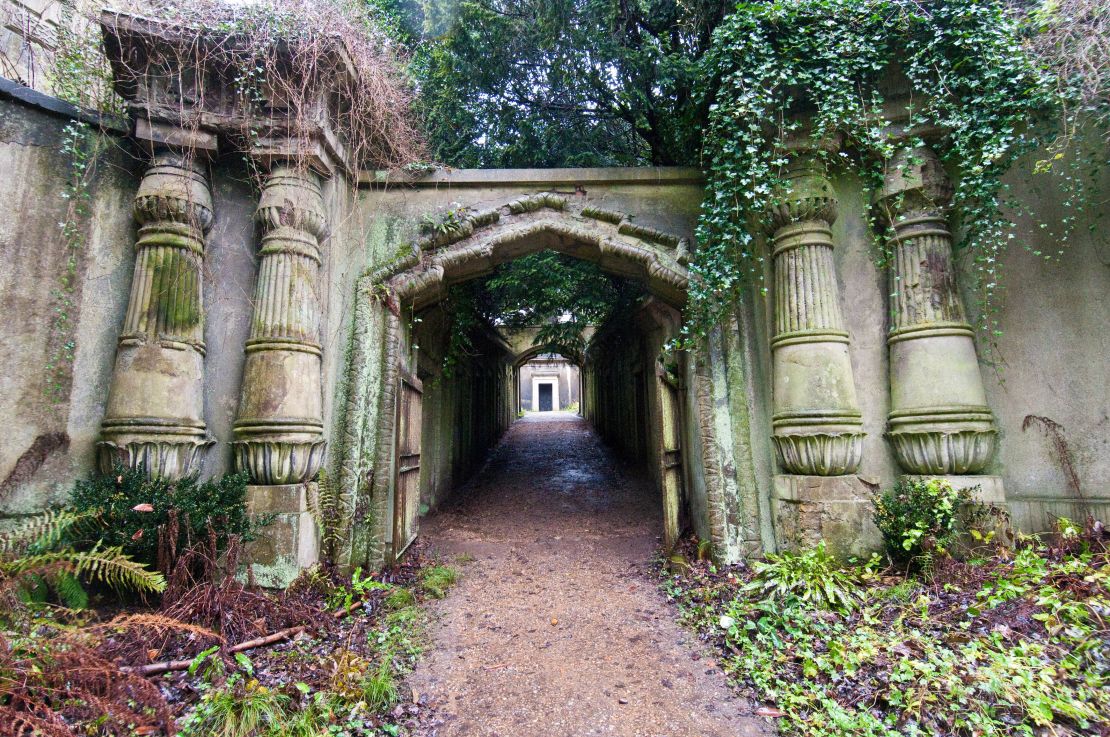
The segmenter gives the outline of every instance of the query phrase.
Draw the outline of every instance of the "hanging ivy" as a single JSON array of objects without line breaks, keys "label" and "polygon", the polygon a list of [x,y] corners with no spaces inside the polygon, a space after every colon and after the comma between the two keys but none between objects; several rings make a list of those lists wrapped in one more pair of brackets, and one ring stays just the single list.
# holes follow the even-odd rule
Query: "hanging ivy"
[{"label": "hanging ivy", "polygon": [[[1001,206],[1008,192],[1003,176],[1020,156],[1043,144],[1045,128],[1032,123],[1051,120],[1058,101],[1048,74],[1034,62],[1023,47],[1018,22],[999,0],[950,0],[924,3],[913,0],[783,0],[742,3],[715,31],[713,47],[703,62],[710,113],[703,154],[709,182],[698,230],[699,250],[692,268],[695,277],[687,323],[687,340],[694,340],[715,323],[742,286],[752,284],[764,291],[764,256],[757,234],[764,231],[787,162],[783,144],[788,137],[811,136],[815,143],[840,134],[844,143],[838,155],[824,154],[831,166],[854,169],[871,191],[880,183],[886,163],[900,146],[920,144],[920,140],[895,142],[884,123],[884,107],[896,98],[908,103],[909,125],[929,124],[944,132],[931,143],[957,176],[953,204],[961,223],[958,246],[970,259],[980,301],[980,329],[990,334],[997,330],[995,307],[1000,293],[999,257],[1014,235]],[[883,261],[885,237],[876,226],[879,260]]]}]

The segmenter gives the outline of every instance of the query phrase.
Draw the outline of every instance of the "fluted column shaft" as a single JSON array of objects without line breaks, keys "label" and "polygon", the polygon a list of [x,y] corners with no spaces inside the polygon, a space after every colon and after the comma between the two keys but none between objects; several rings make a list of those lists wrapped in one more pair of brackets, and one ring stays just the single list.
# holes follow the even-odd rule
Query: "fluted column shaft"
[{"label": "fluted column shaft", "polygon": [[899,463],[906,472],[917,474],[972,474],[984,471],[994,451],[996,433],[986,399],[974,345],[974,331],[967,323],[956,285],[952,254],[952,237],[947,224],[947,211],[953,188],[933,150],[923,147],[901,151],[889,164],[880,198],[880,210],[891,226],[890,249],[893,259],[889,270],[892,322],[888,341],[890,360],[891,404],[888,433]]},{"label": "fluted column shaft", "polygon": [[773,439],[780,464],[790,474],[827,476],[855,473],[862,459],[862,423],[849,355],[849,338],[841,312],[833,255],[832,224],[837,216],[837,200],[820,162],[801,154],[793,159],[787,171],[786,185],[776,198],[777,204],[772,212],[773,291],[775,306],[775,334],[771,342],[773,376]]},{"label": "fluted column shaft", "polygon": [[246,359],[238,417],[234,427],[237,439],[235,450],[237,467],[250,473],[253,483],[263,485],[302,483],[311,480],[320,468],[326,448],[323,433],[318,273],[321,262],[320,241],[326,234],[326,218],[317,174],[290,166],[277,165],[267,174],[256,215],[261,228],[260,263],[250,337],[246,344]]},{"label": "fluted column shaft", "polygon": [[110,474],[116,463],[145,468],[148,476],[175,479],[198,470],[204,450],[214,442],[208,437],[203,417],[203,262],[206,233],[213,221],[211,198],[203,167],[190,157],[164,151],[155,155],[141,182],[133,204],[133,215],[139,226],[132,285],[124,325],[119,340],[98,453],[100,471]]}]

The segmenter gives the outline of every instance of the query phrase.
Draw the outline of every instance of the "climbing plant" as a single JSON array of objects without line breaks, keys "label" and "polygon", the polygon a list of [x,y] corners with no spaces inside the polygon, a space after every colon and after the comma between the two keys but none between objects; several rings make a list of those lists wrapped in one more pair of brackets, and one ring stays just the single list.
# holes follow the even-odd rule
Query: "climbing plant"
[{"label": "climbing plant", "polygon": [[[957,175],[954,205],[962,228],[958,246],[969,257],[980,300],[980,328],[988,335],[997,329],[995,309],[1000,293],[1000,255],[1014,236],[1001,204],[1009,191],[1002,178],[1017,158],[1044,143],[1046,134],[1037,121],[1052,122],[1060,100],[1048,73],[1034,61],[1023,44],[1019,22],[999,0],[952,0],[930,4],[906,0],[782,0],[774,2],[741,2],[715,31],[712,48],[703,61],[709,116],[703,155],[709,182],[698,230],[699,250],[694,264],[687,340],[694,339],[711,327],[741,287],[749,283],[763,289],[765,255],[758,235],[766,230],[769,211],[783,191],[784,142],[800,136],[820,141],[842,136],[845,144],[836,156],[821,148],[829,166],[854,169],[873,191],[897,145],[882,122],[886,105],[898,96],[908,102],[907,130],[921,123],[944,131],[934,146]],[[880,262],[885,258],[881,228],[874,220]],[[913,138],[898,145],[923,143]]]},{"label": "climbing plant", "polygon": [[58,223],[65,261],[52,292],[53,302],[48,334],[44,390],[47,399],[54,407],[64,403],[68,398],[76,347],[75,313],[78,267],[85,245],[87,225],[91,212],[91,186],[100,156],[105,147],[105,139],[86,123],[74,121],[64,126],[61,151],[69,160],[70,169],[62,195],[66,203],[65,217]]}]

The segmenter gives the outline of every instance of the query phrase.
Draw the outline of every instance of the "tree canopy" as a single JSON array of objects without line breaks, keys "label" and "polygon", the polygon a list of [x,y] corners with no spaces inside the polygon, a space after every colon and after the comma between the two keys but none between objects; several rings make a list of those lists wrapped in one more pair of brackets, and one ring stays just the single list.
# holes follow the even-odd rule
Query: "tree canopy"
[{"label": "tree canopy", "polygon": [[413,67],[421,92],[421,105],[434,157],[447,165],[473,167],[532,167],[627,165],[696,165],[701,121],[706,117],[705,104],[697,100],[698,61],[711,45],[713,30],[724,16],[729,3],[721,0],[472,0],[456,3],[429,1],[398,7],[409,40],[416,40]]}]

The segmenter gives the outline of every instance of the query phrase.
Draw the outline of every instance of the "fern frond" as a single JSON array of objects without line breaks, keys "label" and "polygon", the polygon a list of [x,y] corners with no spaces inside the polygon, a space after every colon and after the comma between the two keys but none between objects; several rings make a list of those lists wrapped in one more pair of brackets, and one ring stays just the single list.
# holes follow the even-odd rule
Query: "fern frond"
[{"label": "fern frond", "polygon": [[76,610],[87,609],[89,601],[88,594],[76,576],[63,570],[51,580],[52,587],[65,607]]},{"label": "fern frond", "polygon": [[102,549],[98,547],[86,552],[64,550],[25,556],[3,564],[4,571],[10,575],[20,575],[58,568],[73,575],[86,577],[90,580],[98,581],[114,588],[157,593],[165,590],[166,582],[162,574],[146,569],[143,565],[132,560],[117,547]]},{"label": "fern frond", "polygon": [[123,552],[121,547],[101,548],[97,546],[92,551],[71,553],[76,566],[75,572],[78,576],[83,575],[117,589],[128,589],[143,593],[160,593],[166,588],[166,580],[161,573],[147,569],[144,565],[133,560]]},{"label": "fern frond", "polygon": [[0,536],[0,556],[15,556],[24,551],[47,551],[59,544],[67,531],[80,521],[87,518],[89,514],[79,514],[70,510],[51,510],[31,518],[12,530]]},{"label": "fern frond", "polygon": [[108,622],[91,625],[86,625],[85,629],[93,632],[116,631],[138,628],[144,628],[152,630],[159,636],[169,632],[183,632],[222,642],[226,641],[224,637],[208,628],[188,623],[173,617],[160,614],[144,613],[118,615]]}]

